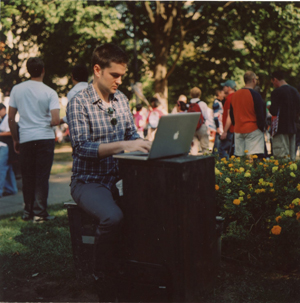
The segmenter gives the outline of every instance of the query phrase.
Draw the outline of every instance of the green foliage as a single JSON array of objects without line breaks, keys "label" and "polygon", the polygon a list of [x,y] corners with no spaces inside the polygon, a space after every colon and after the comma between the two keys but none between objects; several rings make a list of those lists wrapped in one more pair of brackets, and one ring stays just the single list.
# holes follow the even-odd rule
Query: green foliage
[{"label": "green foliage", "polygon": [[[300,178],[299,162],[295,163],[284,160],[259,160],[252,156],[249,160],[244,157],[238,158],[233,157],[227,161],[225,158],[217,162],[215,170],[216,176],[216,198],[219,214],[225,218],[225,231],[224,240],[229,252],[235,247],[235,254],[237,258],[246,258],[250,256],[256,260],[263,261],[270,265],[283,267],[292,266],[297,266],[300,256],[300,224],[300,186],[299,182]],[[282,252],[289,247],[288,251],[283,256]]]},{"label": "green foliage", "polygon": [[[13,35],[10,43],[5,42],[2,62],[0,62],[1,72],[0,76],[2,84],[1,89],[8,92],[14,84],[19,83],[22,79],[18,77],[20,69],[24,61],[29,57],[32,48],[37,45],[42,58],[44,59],[46,72],[44,82],[54,88],[60,93],[66,93],[66,89],[69,90],[71,82],[69,80],[69,86],[65,87],[53,82],[54,77],[63,77],[70,74],[70,70],[74,64],[83,62],[89,66],[91,55],[94,48],[98,45],[104,42],[110,42],[116,31],[122,29],[124,25],[119,20],[119,13],[113,8],[108,6],[106,2],[93,2],[84,0],[80,1],[68,1],[56,0],[52,1],[32,0],[14,0],[10,1],[6,1],[2,8],[2,20],[4,20],[2,31],[4,36],[2,41],[7,41],[7,35]],[[24,52],[25,56],[20,56],[20,50]]]},{"label": "green foliage", "polygon": [[77,63],[89,64],[93,49],[99,44],[112,41],[126,50],[131,59],[127,74],[124,78],[122,89],[130,99],[132,93],[130,86],[132,82],[141,81],[145,83],[147,97],[151,97],[156,91],[165,94],[169,91],[168,97],[171,109],[180,94],[189,95],[190,87],[199,86],[202,91],[202,99],[209,103],[213,98],[214,90],[225,80],[230,78],[236,81],[239,88],[243,86],[242,76],[245,71],[250,69],[258,74],[263,97],[269,99],[271,89],[270,74],[274,69],[285,69],[288,73],[287,82],[294,86],[298,85],[300,43],[298,38],[300,29],[300,4],[296,2],[259,2],[155,1],[87,1],[55,0],[51,1],[37,0],[3,0],[1,5],[0,78],[2,92],[10,91],[11,87],[25,78],[19,71],[33,48],[37,47],[46,64],[45,82],[61,94],[65,94],[72,86],[70,78],[66,85],[59,83],[57,79],[69,75],[72,66]]}]

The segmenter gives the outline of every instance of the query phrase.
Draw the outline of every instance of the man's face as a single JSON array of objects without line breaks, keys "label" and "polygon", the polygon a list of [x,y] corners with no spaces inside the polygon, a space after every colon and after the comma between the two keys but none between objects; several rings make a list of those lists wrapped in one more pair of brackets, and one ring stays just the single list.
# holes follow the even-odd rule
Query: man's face
[{"label": "man's face", "polygon": [[229,87],[228,86],[224,86],[223,89],[224,95],[227,96],[229,92]]},{"label": "man's face", "polygon": [[222,91],[219,91],[218,95],[218,99],[221,100],[223,100],[225,96],[225,94],[224,90],[220,90]]},{"label": "man's face", "polygon": [[279,87],[278,79],[276,78],[272,78],[271,81],[274,87],[277,88]]},{"label": "man's face", "polygon": [[110,66],[104,69],[101,69],[99,65],[95,65],[94,67],[95,79],[96,85],[99,90],[103,96],[111,94],[114,94],[118,88],[118,87],[122,82],[122,77],[125,73],[127,68],[127,64],[121,64],[112,62]]}]

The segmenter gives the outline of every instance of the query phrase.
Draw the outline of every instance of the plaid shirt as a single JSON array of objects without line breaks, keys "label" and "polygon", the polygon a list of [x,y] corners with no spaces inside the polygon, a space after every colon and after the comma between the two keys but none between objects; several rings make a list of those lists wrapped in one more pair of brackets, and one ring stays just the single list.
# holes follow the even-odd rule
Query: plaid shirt
[{"label": "plaid shirt", "polygon": [[[118,171],[118,161],[111,156],[101,159],[98,156],[98,149],[100,144],[126,140],[133,140],[140,138],[137,132],[129,106],[127,97],[119,91],[110,97],[111,102],[114,113],[109,115],[107,109],[91,83],[87,88],[75,95],[67,105],[67,117],[73,151],[73,172],[72,179],[79,179],[86,183],[93,182],[99,183],[110,189],[119,180]],[[113,117],[117,119],[117,123],[114,127],[110,122]]]}]

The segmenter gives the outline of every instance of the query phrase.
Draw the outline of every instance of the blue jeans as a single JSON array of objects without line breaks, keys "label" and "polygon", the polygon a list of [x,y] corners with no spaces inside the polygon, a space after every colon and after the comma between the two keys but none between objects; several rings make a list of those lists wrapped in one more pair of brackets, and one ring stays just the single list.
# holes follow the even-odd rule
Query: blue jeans
[{"label": "blue jeans", "polygon": [[212,152],[213,155],[218,154],[219,154],[219,148],[221,140],[220,139],[220,134],[216,133],[215,138],[214,144]]},{"label": "blue jeans", "polygon": [[233,143],[234,137],[234,133],[232,133],[228,131],[226,139],[222,140],[220,140],[219,149],[219,151],[220,159],[224,158],[228,159],[230,155],[234,154],[234,147]]},{"label": "blue jeans", "polygon": [[23,188],[23,196],[25,205],[24,210],[24,214],[31,216],[37,216],[44,217],[48,216],[47,209],[47,202],[49,186],[49,177],[53,161],[55,141],[54,139],[47,139],[45,140],[39,140],[27,142],[20,144],[20,157]]},{"label": "blue jeans", "polygon": [[15,194],[19,191],[18,190],[14,173],[13,169],[11,164],[8,163],[9,154],[9,150],[8,146],[0,146],[0,197],[2,197],[4,189],[7,194]]}]

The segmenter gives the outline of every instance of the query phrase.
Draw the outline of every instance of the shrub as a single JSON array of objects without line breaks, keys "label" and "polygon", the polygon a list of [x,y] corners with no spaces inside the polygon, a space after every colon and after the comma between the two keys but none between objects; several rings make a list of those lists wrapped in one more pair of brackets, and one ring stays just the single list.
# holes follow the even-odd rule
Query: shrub
[{"label": "shrub", "polygon": [[276,160],[272,157],[268,160],[264,159],[260,160],[255,156],[237,158],[233,156],[228,160],[224,158],[216,162],[215,170],[216,180],[216,198],[219,215],[224,216],[223,252],[239,259],[246,259],[252,262],[263,262],[273,266],[284,268],[296,265],[300,255],[300,179],[299,162],[290,162],[286,159]]}]

